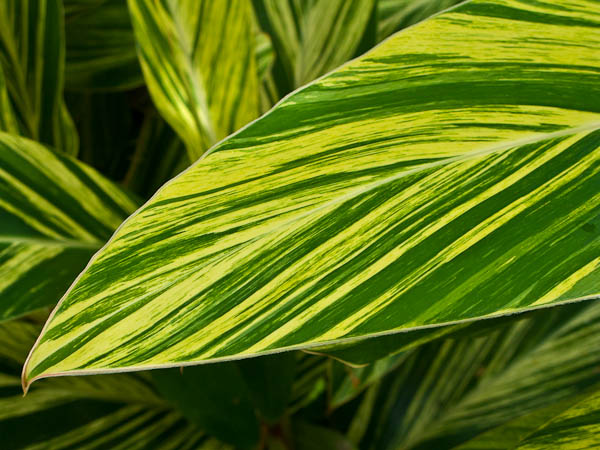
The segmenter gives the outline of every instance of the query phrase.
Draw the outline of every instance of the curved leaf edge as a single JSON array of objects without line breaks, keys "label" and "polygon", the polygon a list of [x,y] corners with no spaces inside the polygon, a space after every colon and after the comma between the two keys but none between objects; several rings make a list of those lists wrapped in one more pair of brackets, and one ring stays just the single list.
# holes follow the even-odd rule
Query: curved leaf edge
[{"label": "curved leaf edge", "polygon": [[52,311],[34,345],[30,351],[23,367],[21,382],[23,391],[25,396],[33,382],[41,379],[65,376],[78,376],[126,373],[140,371],[187,367],[248,359],[258,357],[299,350],[316,355],[329,357],[352,367],[362,367],[368,364],[356,364],[331,355],[325,352],[320,352],[319,348],[330,348],[335,345],[359,343],[370,339],[430,329],[439,329],[450,326],[511,317],[517,319],[527,313],[579,303],[600,300],[600,294],[593,295],[535,306],[526,309],[505,311],[484,316],[464,319],[414,327],[391,330],[360,336],[307,344],[301,344],[248,354],[239,354],[234,356],[213,358],[209,360],[190,361],[173,364],[163,364],[101,369],[101,370],[84,369],[61,372],[41,374],[28,380],[26,371],[30,358],[53,315],[60,303]]}]

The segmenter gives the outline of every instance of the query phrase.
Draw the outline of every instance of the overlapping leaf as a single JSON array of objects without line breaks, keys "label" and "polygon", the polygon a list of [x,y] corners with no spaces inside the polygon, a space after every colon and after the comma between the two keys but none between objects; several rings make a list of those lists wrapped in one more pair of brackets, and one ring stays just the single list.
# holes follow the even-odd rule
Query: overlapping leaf
[{"label": "overlapping leaf", "polygon": [[27,139],[0,132],[0,321],[8,319],[42,307],[53,306],[83,268],[91,256],[108,238],[125,217],[135,209],[136,204],[126,193],[92,169],[72,159],[55,154],[43,146]]},{"label": "overlapping leaf", "polygon": [[187,0],[179,2],[160,2],[149,0],[128,0],[142,68],[147,85],[159,111],[186,143],[191,162],[195,161],[213,144],[256,117],[259,110],[258,81],[254,40],[254,26],[252,8],[248,0],[232,0],[224,4],[220,2]]},{"label": "overlapping leaf", "polygon": [[[357,416],[356,422],[365,428],[355,442],[365,449],[427,448],[446,449],[454,448],[501,449],[513,448],[541,429],[553,419],[589,395],[591,390],[598,389],[600,354],[597,350],[600,340],[600,303],[593,302],[544,311],[512,325],[477,338],[450,339],[425,345],[410,355],[400,367],[372,389],[373,395],[364,397],[362,409],[369,409],[371,414]],[[585,429],[578,437],[573,428],[566,434],[585,443]],[[573,424],[591,423],[594,419],[580,417]],[[549,441],[560,442],[560,433],[555,433]]]},{"label": "overlapping leaf", "polygon": [[600,5],[593,1],[538,2],[511,0],[475,0],[402,32],[359,59],[290,96],[262,118],[213,148],[205,158],[167,185],[121,227],[64,298],[47,325],[25,368],[25,381],[54,374],[138,369],[244,357],[294,348],[306,348],[523,311],[536,307],[598,296],[600,205]]},{"label": "overlapping leaf", "polygon": [[[77,134],[63,101],[63,74],[65,53],[64,30],[64,21],[61,0],[5,0],[0,5],[0,65],[13,109],[14,118],[12,126],[6,127],[0,120],[1,131],[17,132],[24,136],[52,145],[56,148],[69,154],[75,154],[77,150]],[[0,79],[0,97],[4,97],[2,83]],[[3,108],[2,115],[6,114],[4,107],[5,101],[1,98]]]}]

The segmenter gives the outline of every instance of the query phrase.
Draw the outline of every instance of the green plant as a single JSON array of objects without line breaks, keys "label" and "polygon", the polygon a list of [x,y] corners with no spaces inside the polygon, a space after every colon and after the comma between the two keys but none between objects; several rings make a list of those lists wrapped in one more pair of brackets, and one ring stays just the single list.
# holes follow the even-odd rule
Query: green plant
[{"label": "green plant", "polygon": [[594,448],[600,446],[600,302],[600,86],[600,3],[593,0],[355,0],[7,0],[0,5],[0,430],[3,448],[315,449],[486,448]]}]

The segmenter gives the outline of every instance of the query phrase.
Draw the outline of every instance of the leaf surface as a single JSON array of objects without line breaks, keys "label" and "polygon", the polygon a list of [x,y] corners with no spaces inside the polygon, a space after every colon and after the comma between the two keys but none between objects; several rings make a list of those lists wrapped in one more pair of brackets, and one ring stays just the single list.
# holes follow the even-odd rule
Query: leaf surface
[{"label": "leaf surface", "polygon": [[68,157],[57,155],[37,142],[0,132],[0,321],[22,315],[33,310],[54,305],[85,265],[94,252],[99,249],[126,216],[136,208],[136,202],[120,188],[86,165]]},{"label": "leaf surface", "polygon": [[259,120],[214,147],[203,159],[159,190],[149,202],[125,222],[65,296],[46,327],[25,368],[25,380],[56,374],[130,370],[240,358],[292,349],[307,348],[521,312],[538,307],[598,297],[600,231],[600,4],[592,1],[536,2],[509,0],[475,0],[397,34],[362,57],[289,96]]}]

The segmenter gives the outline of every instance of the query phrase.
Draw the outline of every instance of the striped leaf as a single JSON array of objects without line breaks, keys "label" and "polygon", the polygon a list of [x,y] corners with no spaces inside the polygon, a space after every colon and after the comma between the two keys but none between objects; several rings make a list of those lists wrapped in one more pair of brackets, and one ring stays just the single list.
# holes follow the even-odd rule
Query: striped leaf
[{"label": "striped leaf", "polygon": [[240,358],[290,349],[314,347],[504,315],[598,296],[600,228],[600,3],[584,0],[547,3],[511,0],[475,0],[399,33],[359,59],[291,95],[262,118],[217,145],[203,159],[159,190],[149,203],[127,220],[67,293],[46,326],[25,368],[24,382],[55,374],[131,370]]},{"label": "striped leaf", "polygon": [[137,204],[119,188],[92,169],[68,157],[57,155],[41,145],[27,139],[0,133],[0,246],[0,321],[22,315],[32,310],[54,305],[96,250],[100,248],[114,230]]},{"label": "striped leaf", "polygon": [[94,449],[99,448],[122,449],[183,449],[226,450],[230,448],[208,437],[200,430],[188,422],[153,390],[147,374],[102,376],[85,378],[48,380],[32,390],[24,399],[20,387],[19,371],[28,351],[39,331],[39,326],[22,320],[0,324],[0,433],[3,449]]},{"label": "striped leaf", "polygon": [[[598,367],[600,363],[600,301],[551,309],[475,339],[471,337],[445,340],[427,344],[409,355],[403,364],[373,388],[374,396],[365,395],[355,422],[363,427],[361,434],[353,437],[361,449],[449,449],[453,448],[488,449],[515,448],[520,441],[580,400],[580,396],[598,388]],[[367,415],[360,414],[368,403],[376,405]]]},{"label": "striped leaf", "polygon": [[[75,154],[77,150],[77,133],[64,104],[62,95],[65,46],[63,25],[64,21],[61,0],[3,0],[0,4],[0,63],[10,99],[14,108],[15,120],[19,134],[53,146],[69,154]],[[0,131],[17,131],[12,127],[3,127]],[[0,92],[3,86],[0,80]]]},{"label": "striped leaf", "polygon": [[65,82],[68,90],[120,90],[132,88],[142,85],[144,81],[137,57],[134,36],[127,5],[124,0],[63,0],[65,9],[66,57]]},{"label": "striped leaf", "polygon": [[254,0],[253,2],[261,27],[271,36],[277,56],[275,74],[281,95],[312,80],[344,63],[354,55],[358,48],[375,4],[375,0],[314,0],[304,1],[282,0]]},{"label": "striped leaf", "polygon": [[259,111],[258,80],[255,57],[253,12],[249,0],[230,0],[226,2],[183,0],[176,2],[161,2],[154,0],[128,0],[138,48],[139,57],[148,88],[159,111],[185,142],[191,161],[195,161],[213,144],[256,117]]}]

